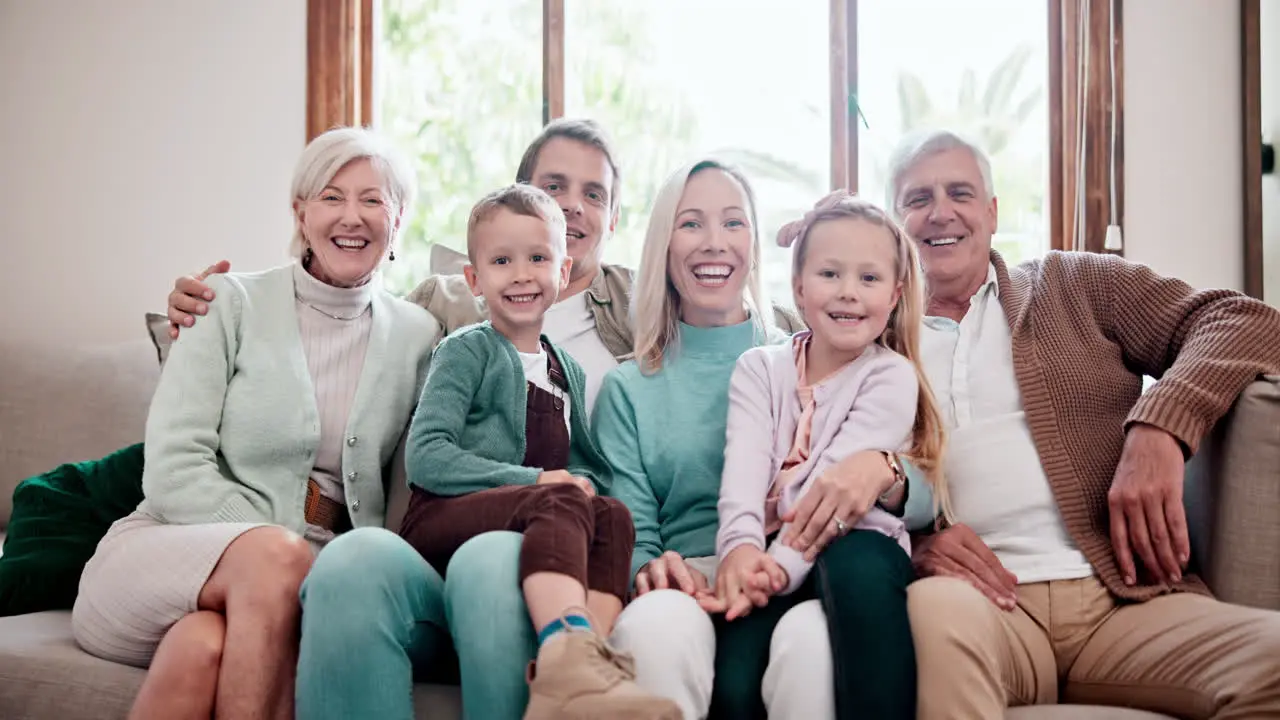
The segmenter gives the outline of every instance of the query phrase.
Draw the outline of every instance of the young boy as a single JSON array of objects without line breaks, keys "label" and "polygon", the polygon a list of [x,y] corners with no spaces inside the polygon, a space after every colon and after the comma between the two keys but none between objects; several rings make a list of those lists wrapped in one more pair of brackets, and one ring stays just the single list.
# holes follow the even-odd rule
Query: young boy
[{"label": "young boy", "polygon": [[568,283],[571,261],[566,252],[566,222],[558,205],[542,191],[527,185],[512,185],[485,196],[472,210],[468,225],[467,285],[488,305],[490,320],[452,333],[437,347],[408,438],[406,460],[412,495],[400,534],[438,571],[444,571],[452,554],[468,539],[487,531],[506,530],[524,533],[520,562],[521,587],[539,639],[538,657],[530,670],[530,699],[525,718],[595,717],[680,719],[675,703],[645,694],[635,684],[632,662],[603,643],[621,609],[628,586],[634,529],[628,509],[619,501],[598,495],[608,489],[610,474],[588,430],[583,370],[541,334],[544,315]]}]

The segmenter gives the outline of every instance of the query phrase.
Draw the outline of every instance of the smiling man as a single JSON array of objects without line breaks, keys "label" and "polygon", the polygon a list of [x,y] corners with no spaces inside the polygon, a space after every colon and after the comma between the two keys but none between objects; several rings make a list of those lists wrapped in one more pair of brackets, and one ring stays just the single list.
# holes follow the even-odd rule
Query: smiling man
[{"label": "smiling man", "polygon": [[[919,718],[1002,718],[1006,706],[1069,702],[1140,707],[1181,717],[1210,718],[1280,717],[1280,614],[1216,602],[1199,579],[1188,573],[1189,545],[1182,496],[1184,462],[1244,388],[1260,374],[1280,372],[1280,312],[1228,290],[1201,291],[1116,256],[1051,252],[1045,258],[1011,268],[990,248],[998,217],[989,161],[980,149],[945,131],[910,139],[892,157],[890,203],[908,233],[918,243],[930,293],[921,357],[950,432],[944,467],[957,523],[916,544],[913,561],[920,576],[907,593],[919,669]],[[1143,394],[1143,374],[1161,379]]]}]

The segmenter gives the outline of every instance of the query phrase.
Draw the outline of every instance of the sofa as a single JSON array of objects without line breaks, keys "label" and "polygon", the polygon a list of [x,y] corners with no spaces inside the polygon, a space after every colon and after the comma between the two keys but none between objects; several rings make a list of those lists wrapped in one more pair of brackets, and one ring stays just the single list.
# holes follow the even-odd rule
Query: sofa
[{"label": "sofa", "polygon": [[[138,341],[89,347],[47,347],[0,339],[0,541],[10,516],[12,491],[19,481],[65,462],[93,459],[141,440],[149,398],[159,374],[156,349],[140,327]],[[1194,559],[1222,599],[1280,610],[1280,377],[1252,383],[1188,468],[1186,497],[1193,529]],[[73,640],[67,610],[0,618],[0,717],[9,720],[63,720],[124,718],[145,673],[141,670],[97,659],[81,651]],[[1007,717],[1021,720],[1154,718],[1159,716],[1129,710],[1054,706],[1010,710]],[[423,720],[453,719],[462,715],[457,687],[420,684],[414,688],[416,715]],[[393,527],[402,516],[406,493],[401,482],[394,488],[389,522]]]}]

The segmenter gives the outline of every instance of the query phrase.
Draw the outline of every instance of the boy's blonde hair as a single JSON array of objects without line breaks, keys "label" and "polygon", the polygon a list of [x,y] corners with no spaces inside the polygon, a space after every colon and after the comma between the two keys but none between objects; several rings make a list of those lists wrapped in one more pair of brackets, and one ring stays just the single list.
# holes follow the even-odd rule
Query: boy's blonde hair
[{"label": "boy's blonde hair", "polygon": [[504,209],[516,215],[537,218],[545,222],[552,234],[555,248],[562,257],[567,251],[566,239],[567,225],[563,212],[557,203],[542,190],[530,185],[518,183],[506,186],[488,194],[475,204],[470,213],[467,228],[467,248],[469,261],[475,263],[474,251],[477,227],[492,218]]},{"label": "boy's blonde hair", "polygon": [[953,521],[950,499],[941,465],[945,442],[945,431],[940,411],[928,380],[922,369],[919,344],[926,304],[924,283],[917,248],[897,223],[883,210],[872,203],[854,196],[846,196],[829,203],[825,202],[805,218],[804,225],[794,242],[792,274],[794,286],[799,281],[806,260],[808,239],[814,227],[824,222],[846,219],[857,219],[886,229],[892,237],[896,250],[896,279],[902,287],[900,299],[890,314],[887,328],[875,342],[909,359],[915,369],[919,385],[916,417],[912,432],[911,446],[906,453],[914,465],[925,472],[934,493],[935,515],[939,513],[949,523]]},{"label": "boy's blonde hair", "polygon": [[681,300],[668,272],[668,258],[677,211],[688,181],[701,172],[718,170],[733,178],[743,189],[749,206],[747,210],[752,238],[748,273],[743,287],[745,304],[762,338],[770,335],[774,329],[773,312],[761,276],[762,253],[757,222],[755,196],[745,175],[735,167],[713,159],[705,159],[683,166],[668,177],[654,198],[631,303],[634,337],[633,356],[643,374],[653,374],[661,369],[664,354],[670,346],[678,340],[681,309]]}]

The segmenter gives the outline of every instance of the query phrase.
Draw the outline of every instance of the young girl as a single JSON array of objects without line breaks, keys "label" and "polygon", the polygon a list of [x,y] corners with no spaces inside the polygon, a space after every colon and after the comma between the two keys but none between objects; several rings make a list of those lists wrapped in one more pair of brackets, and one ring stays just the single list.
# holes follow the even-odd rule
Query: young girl
[{"label": "young girl", "polygon": [[[727,622],[740,618],[772,596],[789,594],[788,605],[815,594],[806,580],[813,563],[785,542],[787,526],[780,520],[798,502],[812,482],[840,460],[860,451],[879,450],[896,467],[896,453],[901,450],[930,477],[936,504],[949,516],[946,489],[936,473],[944,439],[940,417],[918,359],[918,338],[925,304],[916,248],[882,210],[856,197],[842,197],[808,216],[798,234],[793,256],[793,288],[796,305],[809,328],[784,345],[754,348],[741,355],[731,382],[726,449],[719,504],[718,565],[715,596],[704,605],[724,612]],[[870,531],[892,537],[909,557],[910,541],[901,519],[877,506],[859,518],[831,518],[839,533]]]}]

